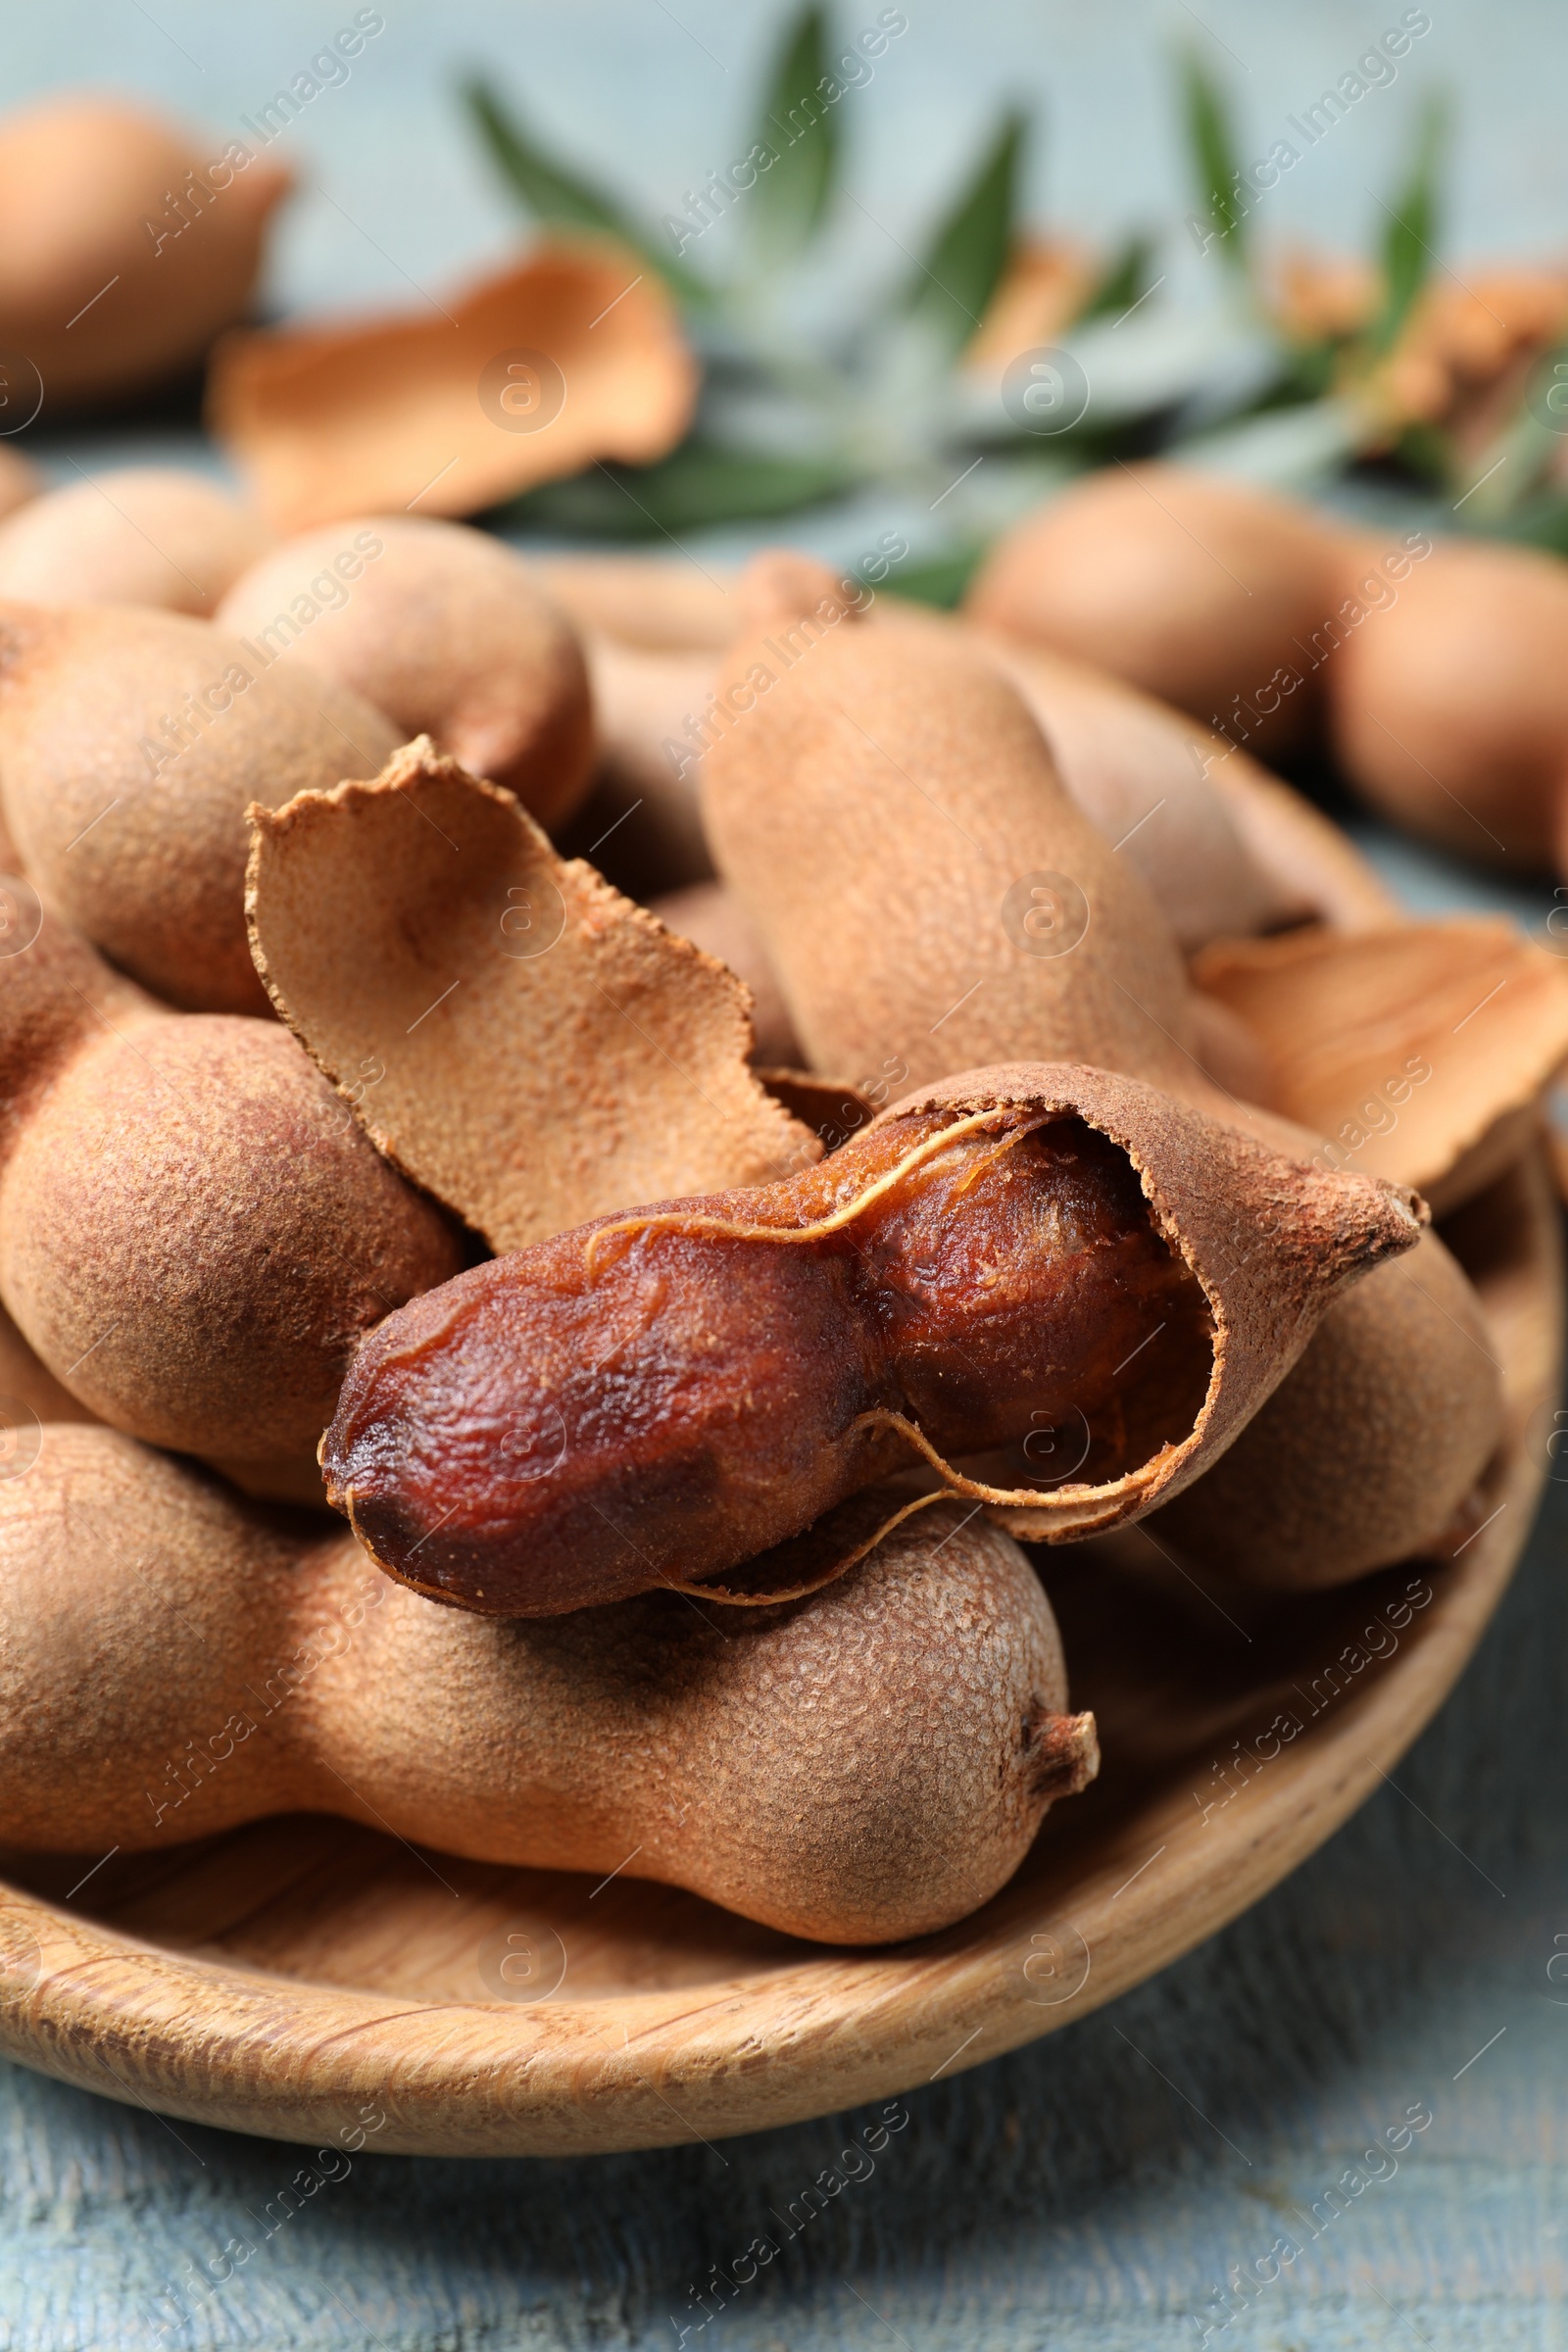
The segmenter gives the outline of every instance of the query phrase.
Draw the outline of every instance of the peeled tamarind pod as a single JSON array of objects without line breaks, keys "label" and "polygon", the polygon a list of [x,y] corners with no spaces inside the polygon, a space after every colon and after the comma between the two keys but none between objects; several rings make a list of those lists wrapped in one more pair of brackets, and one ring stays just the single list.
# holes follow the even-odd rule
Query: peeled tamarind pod
[{"label": "peeled tamarind pod", "polygon": [[1146,886],[1068,796],[1030,710],[986,658],[953,633],[875,626],[819,586],[819,566],[767,560],[744,584],[750,628],[728,656],[702,779],[703,810],[717,862],[754,920],[811,1065],[834,1075],[875,1069],[892,1054],[917,1082],[956,1068],[1016,1059],[1086,1060],[1179,1089],[1196,1071],[1197,1017],[1179,953]]},{"label": "peeled tamarind pod", "polygon": [[1092,1779],[1098,1761],[1093,1717],[1069,1715],[1059,1635],[1034,1572],[1009,1539],[949,1503],[894,1533],[815,1601],[712,1615],[667,1593],[547,1623],[504,1624],[432,1607],[374,1573],[351,1538],[306,1543],[283,1516],[244,1504],[196,1472],[106,1431],[50,1428],[30,1474],[0,1485],[0,1746],[8,1841],[26,1847],[133,1850],[183,1842],[284,1808],[328,1811],[479,1861],[640,1876],[683,1886],[782,1931],[831,1941],[883,1942],[947,1926],[991,1896],[1021,1862],[1050,1804]]},{"label": "peeled tamarind pod", "polygon": [[43,1364],[93,1414],[143,1439],[208,1458],[256,1491],[320,1498],[312,1457],[355,1343],[386,1313],[462,1266],[465,1250],[455,1228],[379,1155],[336,1091],[286,1030],[270,1020],[173,1014],[115,972],[53,915],[43,915],[31,946],[0,961],[0,1298]]},{"label": "peeled tamarind pod", "polygon": [[197,362],[217,334],[244,313],[257,272],[268,217],[292,183],[288,168],[247,151],[243,141],[193,143],[188,133],[137,105],[67,92],[33,103],[0,122],[0,342],[32,362],[53,403],[85,402],[163,381]]},{"label": "peeled tamarind pod", "polygon": [[1297,639],[1304,643],[1341,601],[1344,536],[1298,502],[1168,465],[1154,464],[1097,471],[1004,534],[982,566],[965,601],[966,615],[989,630],[1051,648],[1113,673],[1210,725],[1225,729],[1239,698],[1246,701],[1254,748],[1276,748],[1299,738],[1310,723],[1311,695],[1275,677],[1282,668],[1298,674]]},{"label": "peeled tamarind pod", "polygon": [[1470,1499],[1502,1433],[1502,1383],[1480,1301],[1466,1276],[1436,1234],[1428,1231],[1416,1249],[1336,1302],[1303,1357],[1207,1474],[1155,1515],[1153,1530],[1192,1563],[1269,1587],[1306,1589],[1346,1582],[1403,1559],[1453,1546],[1472,1530]]},{"label": "peeled tamarind pod", "polygon": [[387,719],[358,695],[314,673],[277,663],[205,622],[173,613],[118,607],[59,609],[0,606],[0,800],[26,872],[56,907],[122,969],[171,1003],[190,1010],[265,1012],[269,1003],[249,954],[244,911],[248,805],[279,806],[300,791],[377,773],[399,741]]},{"label": "peeled tamarind pod", "polygon": [[0,598],[42,605],[121,604],[152,606],[212,619],[228,585],[273,544],[274,535],[254,514],[204,475],[178,469],[149,466],[115,469],[89,479],[77,479],[37,499],[0,525]]},{"label": "peeled tamarind pod", "polygon": [[[1521,548],[1439,544],[1400,580],[1397,591],[1345,633],[1322,667],[1333,749],[1357,790],[1394,820],[1466,858],[1493,863],[1508,858],[1568,872],[1568,672],[1561,656],[1568,634],[1568,577],[1559,559]],[[1350,551],[1352,567],[1381,552],[1373,542],[1358,541]]]},{"label": "peeled tamarind pod", "polygon": [[[958,1493],[1015,1511],[1022,1532],[1055,1540],[1128,1520],[1196,1474],[1284,1377],[1337,1289],[1414,1241],[1420,1222],[1409,1198],[1365,1177],[1322,1175],[1136,1082],[1089,1069],[1028,1065],[974,1073],[907,1099],[817,1166],[781,1182],[607,1217],[472,1270],[386,1319],[359,1349],[321,1451],[329,1494],[383,1568],[422,1590],[481,1612],[522,1616],[568,1610],[677,1580],[710,1580],[793,1538],[861,1489],[922,1459]],[[952,1466],[1011,1448],[1004,1485]]]},{"label": "peeled tamarind pod", "polygon": [[512,790],[548,830],[561,824],[582,797],[590,779],[593,729],[584,658],[571,627],[520,558],[496,538],[461,523],[417,517],[366,517],[325,525],[268,553],[231,586],[217,616],[219,626],[294,665],[304,664],[362,696],[390,718],[401,742],[425,733],[470,771]]}]

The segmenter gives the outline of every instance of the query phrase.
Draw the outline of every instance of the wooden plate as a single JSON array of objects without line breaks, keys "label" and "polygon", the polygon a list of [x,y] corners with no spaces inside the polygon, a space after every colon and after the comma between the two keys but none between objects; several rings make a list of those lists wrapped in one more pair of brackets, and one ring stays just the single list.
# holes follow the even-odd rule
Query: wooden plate
[{"label": "wooden plate", "polygon": [[1075,1701],[1099,1711],[1106,1765],[1094,1789],[1052,1813],[1030,1859],[1001,1896],[955,1931],[904,1947],[858,1953],[800,1944],[664,1887],[463,1864],[322,1817],[271,1820],[176,1853],[125,1858],[12,1857],[0,1896],[0,2050],[63,2080],[169,2114],[286,2139],[416,2152],[565,2154],[716,2138],[904,2091],[1047,2034],[1142,1981],[1247,1908],[1324,1840],[1372,1790],[1434,1713],[1477,1642],[1523,1545],[1548,1463],[1559,1369],[1562,1284],[1556,1207],[1540,1151],[1445,1229],[1485,1298],[1507,1382],[1508,1436],[1490,1476],[1490,1522],[1452,1560],[1387,1573],[1340,1592],[1294,1599],[1204,1590],[1171,1572],[1138,1532],[1040,1556],[1074,1664]]}]

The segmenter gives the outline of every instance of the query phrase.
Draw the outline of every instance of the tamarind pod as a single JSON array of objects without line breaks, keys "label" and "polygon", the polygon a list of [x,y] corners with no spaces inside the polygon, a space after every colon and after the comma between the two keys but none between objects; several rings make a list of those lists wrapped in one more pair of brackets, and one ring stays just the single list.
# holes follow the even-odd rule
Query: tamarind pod
[{"label": "tamarind pod", "polygon": [[[1400,580],[1396,593],[1343,634],[1322,670],[1333,752],[1358,791],[1392,820],[1464,857],[1489,864],[1521,858],[1536,867],[1568,871],[1568,681],[1560,652],[1568,626],[1568,581],[1559,559],[1523,548],[1439,544]],[[1346,545],[1344,589],[1353,587],[1353,571],[1382,553],[1375,542],[1357,537]]]},{"label": "tamarind pod", "polygon": [[243,914],[249,804],[277,805],[301,790],[375,773],[396,746],[396,733],[378,710],[343,686],[267,659],[263,652],[184,614],[126,607],[0,606],[0,801],[28,876],[59,910],[132,977],[185,1010],[266,1012],[269,1003],[250,956]]},{"label": "tamarind pod", "polygon": [[1311,682],[1293,688],[1275,680],[1281,667],[1299,672],[1296,640],[1306,641],[1341,601],[1344,535],[1298,501],[1158,463],[1094,472],[1004,533],[990,553],[964,599],[964,613],[982,626],[1087,662],[1262,750],[1288,745],[1309,732],[1316,716]]},{"label": "tamarind pod", "polygon": [[427,517],[359,517],[307,532],[263,556],[231,585],[216,616],[219,626],[337,681],[385,713],[402,741],[426,733],[470,771],[512,790],[548,829],[562,824],[582,798],[590,778],[593,726],[584,658],[572,629],[518,556],[493,536],[462,524]]},{"label": "tamarind pod", "polygon": [[460,1268],[465,1250],[455,1227],[377,1153],[343,1100],[280,1024],[232,1016],[177,1016],[117,973],[52,914],[42,913],[32,944],[0,961],[0,1299],[45,1366],[93,1414],[139,1437],[212,1459],[247,1486],[320,1499],[312,1457],[354,1345],[385,1312]]},{"label": "tamarind pod", "polygon": [[[358,1350],[320,1452],[330,1496],[388,1573],[466,1607],[502,1615],[553,1614],[679,1579],[710,1579],[793,1537],[860,1489],[922,1457],[956,1491],[1012,1511],[1020,1531],[1054,1540],[1122,1522],[1195,1475],[1283,1378],[1336,1289],[1414,1241],[1420,1220],[1408,1198],[1368,1178],[1323,1175],[1137,1082],[1088,1069],[1032,1065],[972,1073],[907,1098],[823,1162],[782,1182],[612,1216],[472,1270],[386,1319]],[[1018,1446],[1004,1479],[954,1462]],[[1030,1436],[1054,1456],[1035,1484]],[[1057,1435],[1076,1441],[1065,1475]]]},{"label": "tamarind pod", "polygon": [[47,606],[119,604],[155,607],[212,619],[228,585],[274,544],[274,535],[256,515],[205,475],[171,467],[122,467],[49,491],[0,525],[0,599]]},{"label": "tamarind pod", "polygon": [[1452,1549],[1480,1521],[1470,1502],[1502,1433],[1503,1394],[1493,1342],[1475,1290],[1437,1234],[1428,1230],[1410,1255],[1386,1265],[1332,1307],[1302,1358],[1207,1473],[1152,1517],[1152,1531],[1190,1563],[1271,1588],[1310,1589],[1347,1582],[1403,1559]]},{"label": "tamarind pod", "polygon": [[376,1574],[350,1537],[313,1542],[289,1516],[244,1503],[194,1470],[107,1431],[49,1428],[29,1475],[0,1484],[0,1751],[10,1842],[26,1847],[134,1850],[186,1841],[281,1809],[326,1810],[475,1860],[647,1877],[683,1886],[788,1933],[834,1941],[876,1942],[926,1933],[965,1915],[1012,1875],[1052,1800],[1083,1786],[1097,1767],[1093,1718],[1068,1714],[1065,1669],[1051,1606],[1025,1558],[1004,1535],[943,1502],[889,1537],[813,1602],[717,1614],[662,1593],[555,1621],[509,1625],[431,1606]]},{"label": "tamarind pod", "polygon": [[986,659],[956,636],[876,626],[825,594],[790,623],[778,619],[797,590],[760,570],[754,585],[778,594],[727,658],[719,705],[729,712],[703,763],[702,804],[714,858],[754,920],[810,1064],[832,1074],[874,1069],[890,1054],[904,1060],[913,1082],[992,1060],[1081,1060],[1180,1088],[1195,1071],[1196,1019],[1178,949],[1147,888],[1069,797],[1024,702]]},{"label": "tamarind pod", "polygon": [[[0,308],[9,347],[27,354],[55,408],[114,397],[167,380],[199,360],[217,333],[244,313],[256,275],[270,214],[293,183],[289,167],[259,154],[215,186],[219,163],[180,127],[136,104],[62,91],[8,114],[0,126]],[[172,208],[175,191],[202,215],[188,235]]]}]

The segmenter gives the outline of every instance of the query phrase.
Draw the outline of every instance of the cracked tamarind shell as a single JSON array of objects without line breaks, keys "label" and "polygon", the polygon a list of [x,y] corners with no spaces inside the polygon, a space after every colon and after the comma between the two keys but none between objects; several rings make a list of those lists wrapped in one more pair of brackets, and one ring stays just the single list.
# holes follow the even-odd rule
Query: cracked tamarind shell
[{"label": "cracked tamarind shell", "polygon": [[450,1221],[382,1159],[297,1042],[273,1020],[173,1013],[112,969],[52,914],[44,913],[30,947],[0,960],[0,1297],[42,1366],[94,1415],[146,1441],[203,1456],[254,1491],[320,1500],[314,1455],[355,1344],[388,1312],[461,1268],[466,1247]]},{"label": "cracked tamarind shell", "polygon": [[426,518],[369,516],[331,524],[289,541],[260,559],[229,589],[217,615],[219,626],[340,682],[385,712],[405,741],[426,734],[470,771],[513,791],[549,831],[568,817],[588,788],[593,755],[593,722],[585,662],[574,632],[528,566],[503,542],[464,524]]},{"label": "cracked tamarind shell", "polygon": [[211,619],[230,583],[273,544],[274,534],[239,502],[203,474],[170,467],[121,467],[51,490],[0,524],[0,599],[50,606],[120,604],[154,607]]},{"label": "cracked tamarind shell", "polygon": [[682,1886],[784,1932],[832,1942],[877,1943],[928,1933],[965,1916],[1012,1876],[1052,1801],[1084,1786],[1099,1764],[1093,1717],[1069,1714],[1062,1649],[1049,1602],[1027,1559],[1005,1536],[949,1503],[895,1531],[819,1598],[710,1616],[664,1592],[549,1622],[509,1623],[434,1607],[378,1575],[350,1536],[326,1540],[110,1431],[47,1428],[31,1474],[0,1485],[0,1753],[11,1843],[52,1849],[172,1847],[284,1808],[339,1813],[421,1844],[495,1864],[631,1874]]},{"label": "cracked tamarind shell", "polygon": [[57,909],[123,970],[172,1004],[189,1011],[265,1012],[268,1002],[250,956],[243,911],[247,807],[379,769],[396,746],[397,733],[378,710],[336,682],[266,661],[205,620],[131,607],[50,608],[0,606],[0,802],[26,874]]},{"label": "cracked tamarind shell", "polygon": [[696,1589],[821,1531],[853,1495],[923,1461],[950,1490],[1003,1513],[1013,1531],[1057,1542],[1135,1519],[1213,1458],[1295,1362],[1338,1290],[1417,1238],[1413,1200],[1372,1179],[1316,1171],[1135,1080],[1082,1067],[1024,1065],[970,1073],[904,1100],[834,1155],[787,1180],[615,1214],[477,1267],[386,1319],[359,1349],[320,1452],[330,1497],[387,1572],[465,1608],[508,1616],[560,1613],[690,1577]]}]

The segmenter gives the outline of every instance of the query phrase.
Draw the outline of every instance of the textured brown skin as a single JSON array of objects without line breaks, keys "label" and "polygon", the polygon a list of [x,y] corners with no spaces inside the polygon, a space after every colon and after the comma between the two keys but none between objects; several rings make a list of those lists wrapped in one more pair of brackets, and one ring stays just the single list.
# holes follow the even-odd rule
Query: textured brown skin
[{"label": "textured brown skin", "polygon": [[[1560,559],[1522,548],[1439,544],[1399,584],[1397,597],[1351,629],[1323,667],[1333,748],[1347,772],[1369,801],[1396,821],[1462,856],[1488,863],[1523,859],[1538,867],[1568,871],[1568,592]],[[1354,539],[1347,547],[1345,591],[1367,559],[1382,553],[1379,543]]]},{"label": "textured brown skin", "polygon": [[[218,332],[244,313],[257,272],[269,215],[293,181],[289,169],[257,155],[206,203],[183,232],[168,202],[193,169],[200,175],[224,147],[220,135],[193,144],[187,132],[129,103],[67,93],[13,112],[0,126],[0,344],[24,351],[41,372],[50,402],[83,404],[162,381],[197,361]],[[167,220],[171,234],[159,250],[143,223]]]},{"label": "textured brown skin", "polygon": [[421,1289],[447,1280],[465,1260],[457,1230],[377,1154],[345,1103],[288,1033],[271,1021],[172,1015],[115,975],[64,926],[48,917],[31,949],[0,962],[0,1298],[47,1368],[94,1414],[144,1439],[213,1458],[262,1492],[310,1493],[315,1449],[354,1346],[386,1313]]},{"label": "textured brown skin", "polygon": [[[593,724],[585,661],[572,629],[524,563],[505,544],[465,524],[416,517],[359,517],[312,531],[268,554],[232,584],[217,616],[218,626],[248,640],[288,614],[299,596],[321,609],[297,633],[285,656],[340,682],[384,712],[403,741],[426,733],[471,772],[511,789],[549,831],[567,818],[588,788],[593,757]],[[362,529],[380,543],[381,552],[348,582],[331,567]]]},{"label": "textured brown skin", "polygon": [[[330,1494],[388,1571],[465,1605],[503,1615],[554,1614],[680,1579],[712,1577],[799,1533],[849,1494],[913,1458],[906,1440],[860,1422],[875,1410],[901,1413],[949,1458],[1011,1445],[1085,1413],[1095,1436],[1094,1475],[1114,1476],[1189,1432],[1209,1388],[1209,1319],[1203,1291],[1152,1227],[1126,1155],[1073,1118],[1028,1133],[1023,1116],[1006,1115],[915,1168],[844,1229],[805,1243],[667,1229],[614,1237],[591,1254],[592,1225],[477,1268],[386,1320],[359,1351],[322,1451]],[[684,1202],[686,1212],[798,1230],[852,1200],[949,1122],[928,1115],[882,1122],[822,1164],[781,1184]],[[1115,1375],[1136,1354],[1132,1381]]]},{"label": "textured brown skin", "polygon": [[[244,912],[248,805],[279,806],[301,790],[375,773],[397,746],[397,733],[379,711],[343,686],[280,663],[270,668],[210,623],[182,615],[126,607],[52,609],[0,606],[0,797],[27,875],[122,970],[187,1011],[263,1012],[269,1004],[249,955]],[[208,690],[230,699],[157,771],[142,743],[168,750],[161,722]],[[232,664],[253,681],[237,694],[221,685]]]},{"label": "textured brown skin", "polygon": [[745,985],[752,997],[753,1061],[764,1069],[800,1067],[805,1058],[776,979],[754,927],[734,893],[719,882],[701,882],[651,900],[650,908],[668,929],[723,962]]},{"label": "textured brown skin", "polygon": [[[702,801],[714,856],[756,925],[812,1066],[835,1076],[874,1070],[896,1055],[915,1082],[983,1062],[1044,1058],[1119,1067],[1176,1089],[1196,1074],[1194,1014],[1180,956],[1151,893],[1069,797],[1026,705],[979,651],[931,633],[880,627],[823,595],[806,623],[754,627],[727,656],[723,680],[742,706],[703,760]],[[1089,925],[1068,954],[1034,955],[1004,917],[1008,894],[1043,872],[1060,873],[1083,898]]]},{"label": "textured brown skin", "polygon": [[662,1879],[790,1933],[830,1941],[886,1942],[950,1925],[992,1895],[1022,1860],[1049,1803],[1094,1772],[1093,1723],[1068,1717],[1061,1646],[1049,1605],[1026,1559],[1005,1537],[943,1503],[897,1532],[826,1592],[802,1605],[725,1612],[662,1593],[551,1622],[502,1623],[435,1607],[377,1575],[350,1537],[313,1543],[285,1516],[241,1503],[216,1482],[106,1431],[49,1428],[34,1470],[0,1487],[0,1767],[13,1844],[77,1850],[173,1845],[280,1809],[327,1810],[475,1860]]},{"label": "textured brown skin", "polygon": [[51,491],[0,524],[0,599],[46,605],[122,604],[156,607],[211,619],[230,583],[272,545],[273,534],[238,501],[203,475],[172,467],[121,467]]},{"label": "textured brown skin", "polygon": [[[1052,648],[1110,672],[1209,725],[1223,725],[1236,694],[1251,700],[1292,658],[1292,640],[1308,638],[1340,601],[1343,536],[1297,502],[1169,466],[1155,464],[1097,471],[1003,535],[967,592],[964,612],[987,629]],[[1311,697],[1305,687],[1287,695],[1252,727],[1254,747],[1270,751],[1298,738],[1312,723]]]},{"label": "textured brown skin", "polygon": [[1301,1360],[1211,1470],[1154,1516],[1150,1530],[1193,1564],[1271,1588],[1310,1589],[1343,1583],[1411,1556],[1451,1547],[1472,1530],[1464,1521],[1465,1507],[1502,1434],[1503,1399],[1494,1345],[1473,1287],[1436,1234],[1428,1231],[1413,1254],[1386,1267],[1336,1305]]}]

